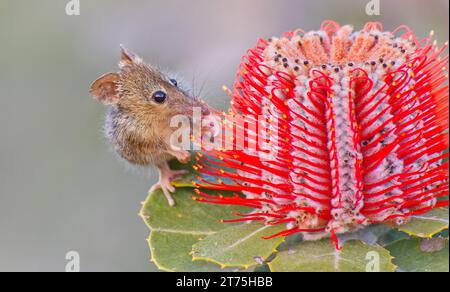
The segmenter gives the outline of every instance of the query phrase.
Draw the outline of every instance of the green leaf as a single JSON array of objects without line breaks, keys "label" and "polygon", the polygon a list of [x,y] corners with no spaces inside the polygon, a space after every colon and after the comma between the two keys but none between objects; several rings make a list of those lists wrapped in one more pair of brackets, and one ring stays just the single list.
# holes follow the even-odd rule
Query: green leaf
[{"label": "green leaf", "polygon": [[176,187],[194,187],[194,186],[193,182],[197,181],[197,178],[196,178],[198,174],[196,172],[193,168],[194,161],[192,160],[188,163],[187,164],[183,164],[176,160],[173,160],[169,162],[169,164],[170,168],[174,170],[179,170],[183,169],[188,171],[188,173],[182,177],[174,181],[172,181],[172,185]]},{"label": "green leaf", "polygon": [[242,267],[246,269],[261,263],[265,261],[270,255],[276,251],[276,247],[283,241],[283,237],[277,237],[270,239],[263,239],[262,237],[270,236],[284,229],[284,226],[270,226],[259,223],[251,223],[249,224],[244,224],[227,228],[207,237],[193,245],[193,251],[192,255],[194,260],[204,260],[218,264],[223,267]]},{"label": "green leaf", "polygon": [[425,252],[421,250],[421,239],[417,238],[411,238],[396,242],[386,247],[394,257],[394,263],[398,266],[400,271],[417,272],[449,272],[449,243],[448,239],[441,239],[445,241],[445,246],[442,250],[435,252]]},{"label": "green leaf", "polygon": [[434,236],[438,236],[443,237],[447,239],[449,238],[449,229],[445,229],[445,230],[441,232]]},{"label": "green leaf", "polygon": [[448,229],[449,225],[449,212],[448,208],[442,208],[438,209],[435,209],[425,214],[421,215],[413,216],[412,220],[408,223],[402,226],[398,227],[399,230],[404,232],[410,235],[425,238],[430,238],[434,235],[446,229]]},{"label": "green leaf", "polygon": [[158,231],[153,231],[150,236],[148,241],[152,256],[152,261],[157,265],[159,269],[166,271],[177,272],[195,271],[206,272],[223,271],[219,266],[212,263],[201,261],[193,262],[190,253],[193,245],[205,235],[198,234],[188,234]]},{"label": "green leaf", "polygon": [[[219,266],[205,262],[192,262],[192,257],[190,253],[192,249],[192,245],[202,238],[215,232],[230,226],[230,223],[222,223],[219,219],[230,219],[232,216],[231,211],[244,212],[249,212],[249,208],[224,205],[216,205],[194,201],[191,197],[195,194],[192,188],[177,188],[174,197],[177,203],[175,207],[169,207],[166,199],[161,190],[156,191],[150,195],[145,202],[141,211],[141,216],[152,231],[148,241],[152,255],[152,261],[161,269],[167,271],[216,271],[221,270]],[[230,193],[214,191],[207,191],[213,195],[230,195]]]},{"label": "green leaf", "polygon": [[281,251],[288,250],[290,247],[295,246],[303,242],[303,238],[301,234],[300,233],[296,233],[286,237],[284,241],[277,247],[277,251]]},{"label": "green leaf", "polygon": [[376,225],[371,225],[364,228],[351,233],[339,234],[338,237],[340,243],[344,243],[348,241],[359,240],[367,244],[372,246],[376,244],[380,239],[392,230],[392,228],[382,224],[374,224]]},{"label": "green leaf", "polygon": [[[211,234],[217,231],[230,226],[230,223],[222,223],[219,219],[230,219],[236,217],[230,213],[234,211],[241,212],[249,212],[249,208],[226,205],[217,205],[195,201],[192,198],[195,194],[191,188],[177,188],[173,195],[176,202],[176,207],[170,207],[166,199],[161,190],[157,190],[149,196],[145,202],[141,211],[141,215],[149,227],[153,231],[179,232],[188,233],[192,233]],[[217,195],[221,194],[225,196],[231,194],[227,192],[213,191],[207,191],[212,195]]]},{"label": "green leaf", "polygon": [[410,237],[409,236],[409,235],[396,229],[391,229],[390,231],[384,234],[378,238],[377,244],[378,244],[383,247],[405,239]]},{"label": "green leaf", "polygon": [[[327,239],[327,240],[303,242],[285,251],[279,252],[276,257],[269,265],[272,272],[313,272],[317,271],[326,272],[347,272],[380,271],[391,272],[395,271],[396,266],[392,264],[392,258],[387,250],[379,246],[369,246],[360,241],[352,241],[346,242],[342,250],[337,250],[333,244]],[[376,264],[377,260],[379,264]]]},{"label": "green leaf", "polygon": [[254,272],[262,273],[271,272],[269,267],[266,263],[265,265],[260,265],[255,267],[253,271]]}]

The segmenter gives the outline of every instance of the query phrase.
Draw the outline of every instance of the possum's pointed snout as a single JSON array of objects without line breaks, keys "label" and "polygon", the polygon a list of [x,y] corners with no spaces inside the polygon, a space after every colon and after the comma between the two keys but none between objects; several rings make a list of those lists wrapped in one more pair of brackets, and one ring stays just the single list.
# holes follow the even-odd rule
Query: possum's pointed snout
[{"label": "possum's pointed snout", "polygon": [[201,108],[202,110],[202,115],[207,116],[211,114],[211,112],[209,108],[210,107],[205,104],[202,104]]},{"label": "possum's pointed snout", "polygon": [[193,113],[195,108],[197,109],[197,113],[200,112],[202,116],[207,116],[211,114],[211,110],[210,108],[203,100],[199,99],[193,99],[193,101],[191,105],[192,107],[192,113]]}]

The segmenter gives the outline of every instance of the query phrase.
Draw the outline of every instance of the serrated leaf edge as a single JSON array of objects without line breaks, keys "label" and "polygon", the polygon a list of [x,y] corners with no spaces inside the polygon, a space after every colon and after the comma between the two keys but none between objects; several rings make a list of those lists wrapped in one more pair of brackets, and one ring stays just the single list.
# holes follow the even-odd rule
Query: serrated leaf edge
[{"label": "serrated leaf edge", "polygon": [[426,234],[420,233],[416,233],[411,231],[407,229],[404,229],[400,227],[397,227],[396,229],[409,235],[414,237],[423,238],[431,238],[435,235],[449,228],[448,224],[447,226],[444,226],[440,229],[435,232]]},{"label": "serrated leaf edge", "polygon": [[[401,267],[393,263],[393,259],[394,260],[397,258],[391,255],[389,250],[388,249],[384,247],[383,248],[387,250],[388,250],[389,254],[390,254],[391,260],[392,265],[396,267],[395,271],[393,272],[403,272],[405,271],[401,270],[400,271]],[[404,238],[406,239],[402,239],[397,242],[391,244],[393,244],[398,243],[402,241],[410,240],[412,238]],[[414,238],[422,239],[424,238],[418,237],[417,236]],[[447,239],[444,239],[448,241],[449,241],[448,237]],[[420,247],[418,246],[416,247],[419,248],[420,251]],[[387,248],[388,246],[389,246],[388,244]]]},{"label": "serrated leaf edge", "polygon": [[[159,269],[166,272],[178,272],[174,270],[166,267],[165,267],[156,260],[153,255],[154,253],[154,248],[150,243],[153,232],[151,232],[147,239],[147,242],[150,249],[151,254],[150,261],[154,263],[157,267]],[[217,266],[222,269],[224,269],[219,265]],[[164,232],[166,231],[162,231],[160,232]]]}]

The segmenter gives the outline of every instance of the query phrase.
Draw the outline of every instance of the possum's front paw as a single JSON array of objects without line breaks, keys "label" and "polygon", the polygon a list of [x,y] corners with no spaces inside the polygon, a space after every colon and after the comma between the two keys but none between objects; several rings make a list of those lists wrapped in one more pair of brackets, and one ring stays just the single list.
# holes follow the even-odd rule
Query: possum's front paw
[{"label": "possum's front paw", "polygon": [[175,201],[171,194],[175,192],[175,187],[171,183],[172,181],[180,178],[189,172],[186,170],[171,170],[167,162],[157,165],[160,173],[159,181],[150,188],[149,193],[153,193],[156,189],[161,189],[167,200],[170,206],[175,206]]}]

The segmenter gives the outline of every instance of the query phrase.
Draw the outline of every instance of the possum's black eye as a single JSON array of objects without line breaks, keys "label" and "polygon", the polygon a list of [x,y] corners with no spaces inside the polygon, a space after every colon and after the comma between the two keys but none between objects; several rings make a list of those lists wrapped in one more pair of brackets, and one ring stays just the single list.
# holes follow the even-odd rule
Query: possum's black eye
[{"label": "possum's black eye", "polygon": [[153,96],[154,101],[158,103],[164,103],[167,97],[167,94],[165,92],[161,91],[156,91],[155,93],[154,91],[152,98]]},{"label": "possum's black eye", "polygon": [[170,79],[170,81],[176,88],[178,84],[178,83],[176,79]]}]

